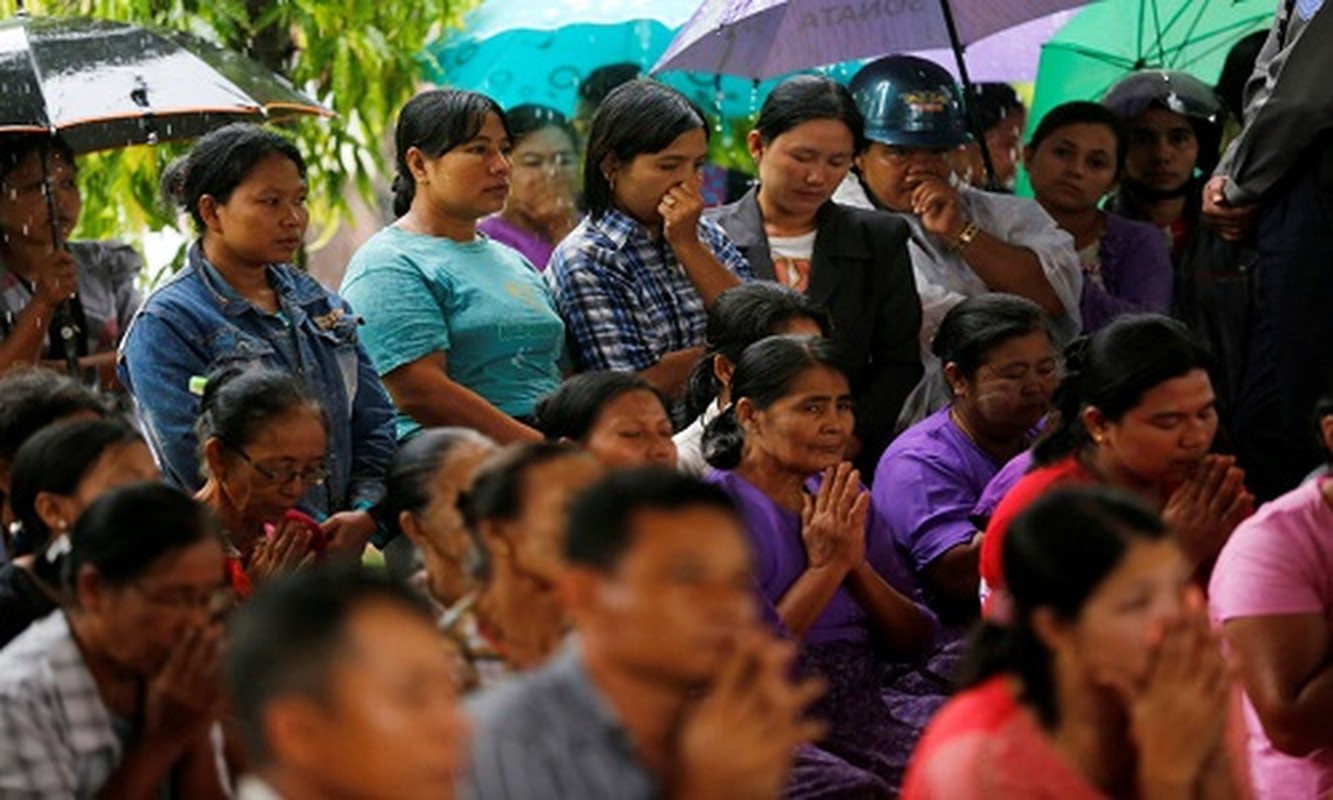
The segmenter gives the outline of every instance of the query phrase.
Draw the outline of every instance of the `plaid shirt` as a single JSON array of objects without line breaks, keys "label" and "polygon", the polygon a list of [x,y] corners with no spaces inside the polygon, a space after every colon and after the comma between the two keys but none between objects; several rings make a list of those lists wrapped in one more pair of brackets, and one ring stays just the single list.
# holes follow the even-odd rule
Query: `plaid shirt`
[{"label": "plaid shirt", "polygon": [[124,754],[124,748],[113,727],[111,716],[102,701],[63,612],[58,611],[37,622],[0,652],[0,798],[82,798],[95,796],[115,770]]},{"label": "plaid shirt", "polygon": [[[665,354],[703,344],[707,313],[702,299],[665,240],[652,238],[644,226],[614,208],[595,221],[588,217],[556,247],[545,275],[558,310],[568,329],[571,350],[578,369],[637,371],[653,367]],[[701,218],[698,231],[701,240],[726,267],[744,281],[753,278],[747,262],[716,222]]]}]

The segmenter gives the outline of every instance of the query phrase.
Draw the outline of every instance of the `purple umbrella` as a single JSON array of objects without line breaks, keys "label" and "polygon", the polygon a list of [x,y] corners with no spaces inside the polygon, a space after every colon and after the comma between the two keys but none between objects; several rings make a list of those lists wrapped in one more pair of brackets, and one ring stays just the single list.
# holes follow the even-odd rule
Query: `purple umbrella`
[{"label": "purple umbrella", "polygon": [[856,59],[945,47],[957,51],[988,36],[1030,20],[1085,4],[1084,0],[860,0],[717,0],[704,3],[677,35],[652,71],[689,70],[762,79],[793,71]]}]

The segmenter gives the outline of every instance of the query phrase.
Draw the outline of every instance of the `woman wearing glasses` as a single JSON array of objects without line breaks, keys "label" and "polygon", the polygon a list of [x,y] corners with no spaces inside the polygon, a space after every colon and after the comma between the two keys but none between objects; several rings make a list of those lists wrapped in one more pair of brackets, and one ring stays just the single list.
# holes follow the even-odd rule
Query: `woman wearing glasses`
[{"label": "woman wearing glasses", "polygon": [[359,552],[377,528],[366,510],[382,497],[384,475],[394,451],[393,408],[359,339],[358,319],[346,303],[291,263],[302,244],[308,219],[304,161],[294,146],[282,136],[255,126],[233,124],[203,137],[189,154],[172,165],[164,179],[165,193],[191,215],[201,236],[190,248],[184,268],[153,294],[131,324],[121,351],[120,378],[132,393],[148,440],[169,481],[194,491],[201,487],[199,442],[193,429],[200,410],[198,381],[228,366],[264,366],[295,375],[310,394],[320,398],[327,416],[326,481],[304,487],[301,507],[324,520],[324,529],[338,547]]},{"label": "woman wearing glasses", "polygon": [[207,481],[195,498],[212,510],[222,523],[229,581],[239,597],[247,596],[255,585],[301,565],[324,551],[327,544],[321,530],[295,508],[304,495],[325,482],[329,475],[326,462],[328,423],[326,413],[293,376],[273,370],[243,370],[232,368],[210,377],[202,398],[202,411],[196,427]]},{"label": "woman wearing glasses", "polygon": [[576,180],[578,176],[578,158],[574,132],[564,115],[552,108],[534,104],[523,104],[512,108],[506,113],[511,137],[511,171],[509,193],[503,210],[479,222],[476,228],[492,239],[515,249],[539,270],[544,270],[556,243],[560,241],[577,225],[579,218],[576,206]]}]

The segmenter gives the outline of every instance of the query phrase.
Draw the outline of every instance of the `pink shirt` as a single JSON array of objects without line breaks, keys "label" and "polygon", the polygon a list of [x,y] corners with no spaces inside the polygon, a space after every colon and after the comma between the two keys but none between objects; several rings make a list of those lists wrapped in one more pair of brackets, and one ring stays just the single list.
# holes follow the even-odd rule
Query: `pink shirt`
[{"label": "pink shirt", "polygon": [[[1209,592],[1210,613],[1215,626],[1237,617],[1309,614],[1333,615],[1333,510],[1324,499],[1322,488],[1328,479],[1310,482],[1267,504],[1237,528],[1222,552],[1212,574]],[[1247,696],[1245,712],[1252,775],[1257,798],[1290,798],[1323,797],[1333,789],[1333,749],[1323,748],[1299,759],[1274,750]]]}]

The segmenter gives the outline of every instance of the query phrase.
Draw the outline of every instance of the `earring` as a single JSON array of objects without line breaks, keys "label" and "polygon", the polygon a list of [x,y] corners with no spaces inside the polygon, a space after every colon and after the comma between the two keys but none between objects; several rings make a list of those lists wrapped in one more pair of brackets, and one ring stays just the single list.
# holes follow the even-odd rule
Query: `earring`
[{"label": "earring", "polygon": [[68,525],[67,521],[63,519],[59,519],[57,522],[57,528],[59,532],[64,533],[68,531]]}]

